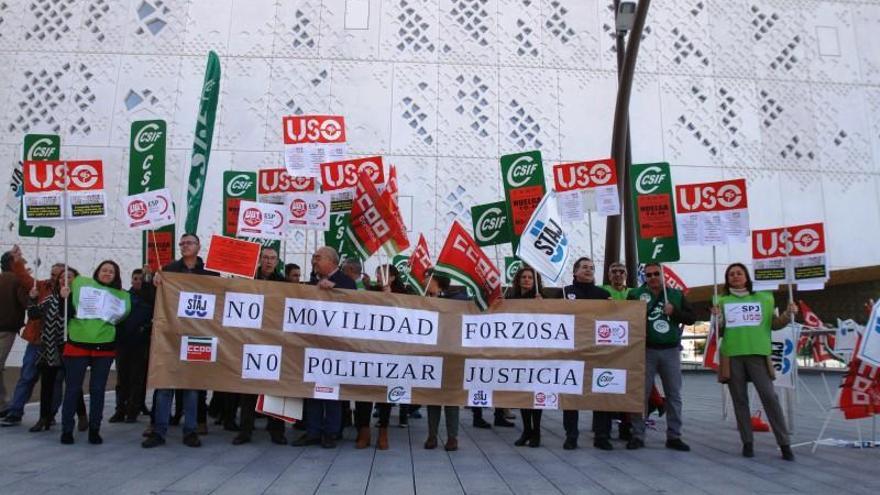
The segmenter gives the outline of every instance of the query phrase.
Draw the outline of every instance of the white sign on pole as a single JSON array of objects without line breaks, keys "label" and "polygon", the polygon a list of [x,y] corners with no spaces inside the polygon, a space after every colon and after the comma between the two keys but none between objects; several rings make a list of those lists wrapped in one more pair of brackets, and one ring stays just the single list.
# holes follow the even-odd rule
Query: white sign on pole
[{"label": "white sign on pole", "polygon": [[875,367],[880,366],[880,301],[879,299],[872,309],[860,346],[857,352],[857,357],[861,360]]},{"label": "white sign on pole", "polygon": [[241,200],[239,210],[237,236],[276,240],[282,239],[286,230],[286,223],[285,208],[281,205]]},{"label": "white sign on pole", "polygon": [[329,225],[331,198],[331,194],[327,193],[300,193],[290,195],[286,204],[287,220],[289,227],[311,230],[325,231],[329,229]]},{"label": "white sign on pole", "polygon": [[774,384],[776,387],[792,389],[796,387],[795,380],[795,373],[797,365],[796,354],[797,342],[800,332],[800,325],[796,324],[790,324],[784,328],[772,332],[771,351],[771,361],[776,372]]},{"label": "white sign on pole", "polygon": [[171,194],[168,188],[146,192],[121,198],[123,220],[127,228],[135,230],[152,230],[175,223],[175,217]]},{"label": "white sign on pole", "polygon": [[543,198],[533,213],[522,234],[516,255],[550,281],[556,283],[568,268],[567,263],[571,248],[566,235],[562,228],[562,219],[559,214],[555,197],[556,193],[551,190]]}]

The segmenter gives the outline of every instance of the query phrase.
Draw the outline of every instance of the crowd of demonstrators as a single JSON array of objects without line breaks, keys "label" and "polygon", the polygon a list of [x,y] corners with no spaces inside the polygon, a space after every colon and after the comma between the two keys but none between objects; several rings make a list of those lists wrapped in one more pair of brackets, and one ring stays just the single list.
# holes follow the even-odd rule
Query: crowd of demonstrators
[{"label": "crowd of demonstrators", "polygon": [[3,376],[3,371],[7,359],[20,329],[24,326],[26,310],[28,303],[28,288],[23,286],[12,271],[14,256],[11,252],[5,252],[0,259],[0,299],[3,305],[3,310],[0,314],[0,410],[4,411],[9,417],[7,398],[7,393]]},{"label": "crowd of demonstrators", "polygon": [[728,266],[725,272],[723,293],[711,310],[718,320],[723,339],[720,350],[722,361],[720,381],[727,384],[733,404],[737,425],[742,443],[742,456],[754,457],[753,436],[747,384],[751,381],[760,398],[783,459],[790,461],[794,459],[784,415],[773,384],[774,374],[773,365],[770,360],[771,348],[771,330],[785,327],[798,310],[798,305],[791,301],[786,309],[780,316],[774,316],[775,304],[773,294],[766,291],[755,292],[747,268],[740,262]]}]

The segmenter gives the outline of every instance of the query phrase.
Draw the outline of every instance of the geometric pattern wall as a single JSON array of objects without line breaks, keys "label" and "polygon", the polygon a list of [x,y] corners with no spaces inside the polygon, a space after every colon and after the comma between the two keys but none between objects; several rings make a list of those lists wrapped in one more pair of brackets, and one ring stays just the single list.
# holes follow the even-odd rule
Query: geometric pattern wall
[{"label": "geometric pattern wall", "polygon": [[[423,231],[436,254],[453,219],[470,226],[469,206],[501,198],[498,156],[511,152],[540,148],[548,165],[608,156],[617,73],[610,0],[0,0],[0,176],[5,181],[19,157],[23,134],[48,131],[62,135],[62,158],[103,158],[112,205],[125,187],[130,122],[158,117],[169,121],[168,183],[181,198],[192,142],[198,96],[208,49],[219,52],[222,68],[221,95],[200,234],[219,230],[220,171],[230,169],[252,170],[281,164],[281,115],[308,113],[344,113],[352,155],[381,154],[398,166],[404,207],[413,240]],[[641,49],[631,111],[634,162],[669,160],[676,183],[743,177],[749,180],[752,228],[825,220],[833,268],[879,265],[880,200],[880,2],[788,0],[665,0],[653,2]],[[80,226],[71,234],[71,264],[87,272],[102,258],[117,258],[127,271],[137,265],[140,240],[114,220]],[[690,285],[712,283],[708,249],[684,248],[678,270]],[[287,243],[287,259],[304,260],[315,240],[300,236]],[[14,219],[5,216],[0,241],[4,247],[18,241],[31,254],[35,245],[5,227]],[[747,245],[719,250],[719,262],[750,259]],[[577,255],[587,254],[589,230],[585,223],[573,228]],[[42,244],[44,261],[61,259],[60,237]],[[597,259],[603,259],[604,220],[593,219]],[[510,248],[489,252],[500,259]]]}]

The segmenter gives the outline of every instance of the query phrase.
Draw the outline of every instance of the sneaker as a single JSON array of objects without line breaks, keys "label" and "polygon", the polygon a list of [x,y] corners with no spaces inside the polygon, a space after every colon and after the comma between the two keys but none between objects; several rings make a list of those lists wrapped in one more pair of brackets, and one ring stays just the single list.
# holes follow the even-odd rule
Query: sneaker
[{"label": "sneaker", "polygon": [[165,439],[157,433],[150,432],[142,442],[142,448],[152,448],[166,444],[165,443]]},{"label": "sneaker", "polygon": [[628,450],[636,450],[640,448],[644,448],[645,444],[642,440],[636,437],[632,437],[627,441],[626,448]]},{"label": "sneaker", "polygon": [[251,442],[251,435],[242,433],[239,433],[232,441],[233,446],[234,445],[240,445]]},{"label": "sneaker", "polygon": [[62,444],[69,445],[74,443],[74,439],[73,434],[72,432],[63,432],[60,438],[60,441]]},{"label": "sneaker", "polygon": [[108,422],[111,423],[119,423],[124,421],[125,420],[125,416],[123,412],[121,411],[117,411],[109,418]]},{"label": "sneaker", "polygon": [[316,437],[311,437],[307,434],[304,434],[290,443],[295,447],[302,447],[316,445],[321,445],[321,439]]},{"label": "sneaker", "polygon": [[491,429],[491,425],[488,422],[481,418],[474,418],[473,423],[473,428],[487,429]]},{"label": "sneaker", "polygon": [[683,442],[679,437],[674,439],[668,439],[666,442],[666,448],[684,452],[687,452],[691,450],[689,446]]},{"label": "sneaker", "polygon": [[5,427],[9,427],[16,426],[20,425],[22,418],[19,416],[8,415],[0,422],[0,426]]},{"label": "sneaker", "polygon": [[795,459],[794,455],[791,449],[790,445],[782,445],[784,446],[780,446],[780,449],[782,454],[782,458],[787,461],[794,461]]},{"label": "sneaker", "polygon": [[753,443],[749,442],[748,443],[744,443],[742,449],[742,456],[748,458],[753,458],[754,454]]},{"label": "sneaker", "polygon": [[563,445],[563,449],[566,450],[573,450],[577,449],[578,445],[577,444],[577,440],[573,438],[566,438]]},{"label": "sneaker", "polygon": [[99,430],[95,429],[90,429],[88,436],[88,443],[95,445],[99,445],[103,443],[103,440],[99,433]]},{"label": "sneaker", "polygon": [[595,439],[593,444],[595,448],[602,450],[609,451],[613,450],[613,446],[609,440],[604,438],[602,439]]},{"label": "sneaker", "polygon": [[196,447],[201,447],[202,444],[197,433],[195,432],[190,432],[183,437],[183,444],[189,447],[198,448]]}]

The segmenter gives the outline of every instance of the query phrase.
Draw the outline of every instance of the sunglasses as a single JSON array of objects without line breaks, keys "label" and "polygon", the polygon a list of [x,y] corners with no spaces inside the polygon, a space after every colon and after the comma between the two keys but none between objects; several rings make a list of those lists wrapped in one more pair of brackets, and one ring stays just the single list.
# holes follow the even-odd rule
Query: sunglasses
[{"label": "sunglasses", "polygon": [[646,272],[645,275],[646,278],[649,278],[660,277],[660,272]]}]

